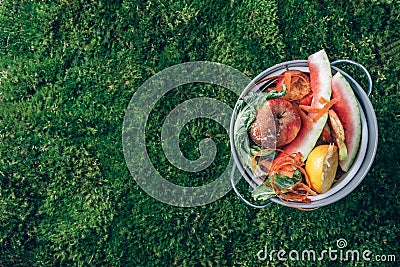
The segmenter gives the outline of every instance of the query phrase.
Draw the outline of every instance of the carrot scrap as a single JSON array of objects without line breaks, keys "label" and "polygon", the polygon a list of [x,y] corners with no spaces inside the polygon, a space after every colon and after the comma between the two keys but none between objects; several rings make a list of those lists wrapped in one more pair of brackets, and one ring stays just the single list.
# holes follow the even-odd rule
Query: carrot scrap
[{"label": "carrot scrap", "polygon": [[289,168],[279,168],[281,169],[277,170],[277,173],[279,173],[288,177],[293,178],[294,172],[294,170]]},{"label": "carrot scrap", "polygon": [[292,162],[284,162],[278,166],[273,170],[273,174],[278,173],[285,175],[291,178],[293,178],[294,173],[295,169],[292,165]]},{"label": "carrot scrap", "polygon": [[315,112],[321,111],[319,110],[322,108],[318,108],[306,105],[299,105],[299,107],[300,109],[310,113]]},{"label": "carrot scrap", "polygon": [[[324,114],[328,112],[331,107],[338,101],[337,99],[333,99],[328,102],[321,108],[317,108],[312,106],[304,105],[298,105],[299,109],[299,113],[303,121],[309,121],[309,116],[304,113],[304,111],[308,113],[312,113],[316,114],[312,119],[310,118],[311,121],[314,122],[318,121]],[[304,125],[308,128],[309,124]],[[322,97],[321,97],[319,102],[321,102]]]},{"label": "carrot scrap", "polygon": [[288,193],[279,195],[283,198],[283,199],[292,201],[301,202],[311,202],[311,201],[308,197],[308,195],[303,196],[303,195],[296,194],[291,192]]},{"label": "carrot scrap", "polygon": [[333,99],[323,106],[318,113],[313,119],[314,122],[318,121],[324,114],[328,112],[328,111],[334,104],[338,102],[339,101],[335,98]]},{"label": "carrot scrap", "polygon": [[301,182],[296,184],[287,193],[277,195],[283,200],[290,201],[294,201],[306,203],[311,202],[311,200],[307,197],[310,195],[315,196],[318,194],[310,188],[305,184]]},{"label": "carrot scrap", "polygon": [[319,103],[324,104],[328,102],[325,98],[321,97],[319,99]]},{"label": "carrot scrap", "polygon": [[305,114],[303,110],[299,109],[299,114],[301,118],[302,122],[304,125],[306,129],[310,129],[312,125],[313,121],[309,116]]},{"label": "carrot scrap", "polygon": [[[259,151],[254,154],[251,160],[252,167],[252,171],[254,174],[254,170],[257,162],[256,163],[256,158],[260,156],[263,153],[267,151],[277,151],[282,153],[286,153],[286,155],[290,156],[290,154],[283,150],[278,148],[266,148]],[[272,168],[272,163],[268,162],[269,163],[263,163],[264,167],[268,167],[266,168],[270,169]]]},{"label": "carrot scrap", "polygon": [[318,194],[308,186],[306,184],[302,183],[297,183],[299,184],[296,184],[292,190],[301,190],[305,191],[314,196],[315,196]]},{"label": "carrot scrap", "polygon": [[294,155],[292,155],[281,157],[274,161],[272,166],[270,170],[271,175],[273,175],[277,173],[283,174],[291,178],[293,177],[294,173],[295,170],[299,167],[303,166],[304,164],[301,159],[301,153],[297,153]]},{"label": "carrot scrap", "polygon": [[284,84],[285,82],[287,92],[290,92],[291,82],[291,80],[292,76],[290,72],[285,72],[284,77]]},{"label": "carrot scrap", "polygon": [[254,155],[252,159],[252,164],[253,170],[255,167],[256,159],[262,153],[266,151],[276,151],[281,152],[281,157],[275,158],[274,162],[268,162],[268,167],[270,174],[270,182],[262,182],[273,189],[277,197],[284,201],[289,205],[289,201],[301,202],[302,203],[307,203],[311,202],[310,195],[315,196],[318,194],[305,184],[302,182],[297,183],[290,188],[281,188],[275,185],[274,180],[277,173],[283,174],[289,177],[293,177],[294,171],[297,170],[301,172],[304,176],[307,183],[309,180],[307,173],[303,167],[305,163],[301,160],[302,156],[301,153],[295,153],[291,154],[282,149],[276,148],[267,148],[262,150],[261,150]]},{"label": "carrot scrap", "polygon": [[[278,172],[276,171],[279,170],[283,165],[284,164],[288,162],[288,157],[281,157],[277,159],[273,161],[273,163],[270,171],[272,175]],[[289,156],[289,160],[294,158],[290,157]]]}]

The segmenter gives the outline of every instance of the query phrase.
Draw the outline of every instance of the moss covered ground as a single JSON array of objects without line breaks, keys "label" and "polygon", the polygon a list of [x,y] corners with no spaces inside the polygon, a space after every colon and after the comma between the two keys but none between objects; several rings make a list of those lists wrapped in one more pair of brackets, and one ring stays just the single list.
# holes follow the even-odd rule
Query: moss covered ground
[{"label": "moss covered ground", "polygon": [[[144,1],[69,0],[43,1],[1,0],[0,5],[0,266],[290,266],[398,266],[400,246],[399,181],[400,75],[400,4],[398,0],[300,1],[295,0],[203,1]],[[371,73],[375,85],[370,98],[377,116],[379,129],[379,146],[373,166],[359,187],[348,196],[334,204],[309,212],[273,205],[259,211],[243,205],[232,191],[213,203],[198,207],[184,208],[167,205],[146,194],[135,182],[124,161],[121,137],[124,114],[130,99],[140,85],[156,73],[170,66],[188,61],[212,61],[232,66],[252,78],[265,69],[278,63],[294,59],[303,59],[323,48],[332,60],[346,58],[362,63]],[[159,124],[175,106],[185,100],[201,96],[218,99],[232,107],[237,97],[225,89],[217,87],[188,86],[171,91],[159,103],[149,120],[147,149],[160,173],[188,183],[195,177],[200,184],[210,182],[223,171],[230,157],[229,137],[219,125],[211,120],[196,120],[189,123],[181,134],[181,148],[192,160],[199,156],[198,143],[205,137],[213,138],[219,148],[215,163],[200,175],[177,171],[161,153]],[[279,261],[276,256],[269,262],[258,259],[257,254],[260,250],[322,250],[336,247],[340,238],[347,240],[347,248],[360,251],[371,250],[374,255],[395,255],[397,262],[339,261]],[[363,74],[355,69],[343,67],[362,85],[367,86]]]}]

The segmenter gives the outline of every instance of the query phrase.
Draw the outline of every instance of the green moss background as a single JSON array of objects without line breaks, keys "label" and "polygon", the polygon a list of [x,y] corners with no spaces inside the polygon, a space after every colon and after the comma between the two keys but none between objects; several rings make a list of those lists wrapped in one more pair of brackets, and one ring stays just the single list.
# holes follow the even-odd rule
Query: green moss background
[{"label": "green moss background", "polygon": [[[2,0],[0,4],[0,266],[283,266],[299,266],[299,262],[259,261],[256,254],[266,246],[270,249],[321,250],[336,246],[336,239],[347,239],[349,250],[371,250],[374,254],[395,255],[397,262],[385,262],[381,266],[397,266],[400,259],[399,173],[400,85],[400,4],[398,0],[302,1],[293,0],[205,1],[110,1],[100,0],[86,1],[72,0],[42,1]],[[273,205],[259,211],[242,205],[233,192],[213,203],[197,208],[178,208],[156,201],[140,189],[128,172],[123,156],[121,138],[123,117],[127,106],[136,89],[151,76],[167,67],[188,61],[203,60],[218,62],[237,68],[251,78],[272,65],[292,59],[303,59],[324,47],[331,59],[347,58],[362,63],[370,72],[374,81],[373,93],[370,97],[378,119],[379,133],[379,146],[375,161],[367,177],[352,194],[332,205],[309,212]],[[188,182],[193,174],[177,172],[161,154],[158,125],[173,107],[187,99],[206,95],[233,106],[237,97],[223,88],[199,87],[177,88],[162,99],[149,122],[150,135],[147,147],[160,172]],[[198,156],[197,143],[205,137],[218,140],[217,164],[198,178],[205,182],[212,181],[225,167],[230,156],[229,138],[217,124],[209,120],[190,122],[181,137],[181,147],[190,159]],[[376,262],[300,262],[304,266],[378,266]],[[343,67],[365,86],[363,74],[354,69]],[[204,137],[204,129],[210,129]]]}]

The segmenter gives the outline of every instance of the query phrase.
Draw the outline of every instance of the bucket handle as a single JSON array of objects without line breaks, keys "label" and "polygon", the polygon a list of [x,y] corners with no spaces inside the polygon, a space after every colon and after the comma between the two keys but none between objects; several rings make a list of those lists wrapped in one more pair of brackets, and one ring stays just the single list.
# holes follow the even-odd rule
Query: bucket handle
[{"label": "bucket handle", "polygon": [[231,181],[232,187],[234,190],[239,199],[247,205],[251,207],[260,209],[264,208],[269,205],[272,204],[272,201],[268,200],[267,201],[265,204],[259,205],[254,204],[249,201],[242,196],[238,190],[236,186],[236,184],[234,180],[234,175],[237,167],[235,163],[233,163],[230,179]]},{"label": "bucket handle", "polygon": [[331,63],[332,66],[334,66],[341,63],[347,63],[355,66],[361,69],[367,77],[368,81],[368,85],[367,96],[369,97],[372,91],[372,85],[373,85],[371,76],[367,69],[364,66],[357,62],[351,60],[343,59],[339,59],[341,60],[337,60]]}]

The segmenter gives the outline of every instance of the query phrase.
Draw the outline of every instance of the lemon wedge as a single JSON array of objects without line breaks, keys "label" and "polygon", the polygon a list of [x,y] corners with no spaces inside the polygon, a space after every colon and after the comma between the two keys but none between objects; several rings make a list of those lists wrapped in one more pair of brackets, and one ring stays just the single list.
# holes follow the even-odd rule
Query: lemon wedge
[{"label": "lemon wedge", "polygon": [[314,148],[310,153],[306,161],[305,165],[305,169],[307,173],[308,177],[308,185],[318,193],[324,193],[330,189],[333,183],[335,178],[339,160],[338,149],[335,145],[332,144],[328,145],[320,145]]}]

